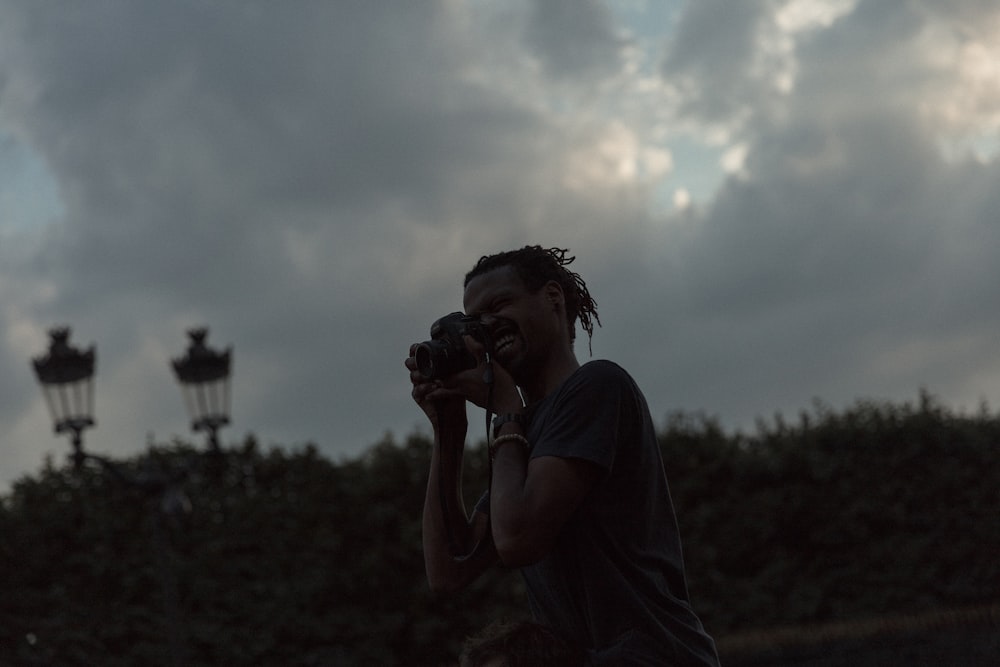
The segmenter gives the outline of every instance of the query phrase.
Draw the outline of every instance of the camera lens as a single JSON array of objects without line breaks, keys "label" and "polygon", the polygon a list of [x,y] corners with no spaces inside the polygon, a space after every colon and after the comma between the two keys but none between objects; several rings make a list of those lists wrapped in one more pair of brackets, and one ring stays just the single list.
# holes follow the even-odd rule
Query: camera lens
[{"label": "camera lens", "polygon": [[436,375],[436,370],[435,357],[440,361],[440,353],[436,353],[432,346],[436,343],[432,340],[431,342],[423,343],[417,346],[414,355],[417,368],[421,375],[428,379],[433,379]]}]

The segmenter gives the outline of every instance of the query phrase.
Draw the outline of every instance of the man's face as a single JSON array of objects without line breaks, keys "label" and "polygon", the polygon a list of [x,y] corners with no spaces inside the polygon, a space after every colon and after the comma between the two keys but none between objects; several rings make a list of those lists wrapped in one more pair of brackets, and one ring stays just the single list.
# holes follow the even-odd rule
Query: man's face
[{"label": "man's face", "polygon": [[491,333],[495,360],[510,372],[517,382],[543,365],[553,346],[561,341],[566,326],[555,304],[561,297],[561,291],[551,283],[534,293],[527,290],[523,282],[512,267],[502,267],[473,278],[465,288],[464,305],[466,314],[480,317]]}]

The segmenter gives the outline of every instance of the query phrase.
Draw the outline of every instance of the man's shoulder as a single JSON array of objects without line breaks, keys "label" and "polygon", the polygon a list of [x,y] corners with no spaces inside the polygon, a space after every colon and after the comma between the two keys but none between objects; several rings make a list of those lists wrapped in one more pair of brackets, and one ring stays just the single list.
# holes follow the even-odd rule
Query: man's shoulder
[{"label": "man's shoulder", "polygon": [[607,400],[611,396],[623,397],[637,395],[639,391],[633,379],[621,366],[609,360],[591,360],[582,365],[555,391],[547,397],[543,404],[548,407],[539,407],[540,412],[553,409],[557,410],[569,403],[576,403],[583,401]]},{"label": "man's shoulder", "polygon": [[633,383],[632,378],[627,371],[615,362],[609,360],[600,359],[590,361],[582,365],[579,370],[579,376],[587,381],[616,382],[624,382]]},{"label": "man's shoulder", "polygon": [[626,404],[645,407],[645,398],[636,381],[630,373],[617,363],[607,360],[592,360],[581,366],[578,370],[576,391],[586,395],[600,397],[601,400],[608,400],[613,398],[621,404]]}]

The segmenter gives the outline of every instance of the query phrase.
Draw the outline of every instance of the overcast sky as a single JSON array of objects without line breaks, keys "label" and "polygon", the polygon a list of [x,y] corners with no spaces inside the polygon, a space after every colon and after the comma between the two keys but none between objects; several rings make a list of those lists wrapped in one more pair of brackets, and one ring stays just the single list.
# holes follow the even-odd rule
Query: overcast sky
[{"label": "overcast sky", "polygon": [[922,387],[960,411],[1000,404],[1000,10],[995,0],[429,0],[296,2],[0,0],[0,487],[70,449],[55,434],[28,362],[47,350],[47,329],[70,325],[76,345],[97,344],[97,425],[85,438],[89,450],[122,457],[190,432],[169,360],[185,351],[187,328],[208,325],[210,345],[234,347],[234,415],[222,439],[232,443],[254,432],[265,446],[316,444],[333,458],[356,455],[391,431],[399,439],[423,426],[402,364],[410,343],[426,339],[432,319],[461,307],[462,276],[482,254],[529,244],[568,247],[598,303],[602,322],[593,340],[593,357],[617,360],[638,379],[660,424],[671,411],[704,411],[734,431],[781,413],[792,422],[817,399],[838,410],[860,399],[915,401]]}]

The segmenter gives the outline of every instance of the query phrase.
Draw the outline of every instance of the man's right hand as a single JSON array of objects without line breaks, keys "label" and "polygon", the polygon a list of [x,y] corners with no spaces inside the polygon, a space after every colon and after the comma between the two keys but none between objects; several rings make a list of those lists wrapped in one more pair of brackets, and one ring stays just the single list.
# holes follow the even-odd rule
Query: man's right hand
[{"label": "man's right hand", "polygon": [[442,382],[437,380],[428,381],[418,370],[414,356],[416,344],[410,346],[410,357],[406,359],[405,366],[410,372],[410,377],[412,388],[411,394],[414,400],[427,416],[436,432],[444,423],[450,431],[460,427],[463,437],[467,427],[466,400],[462,394],[455,390],[444,388]]}]

